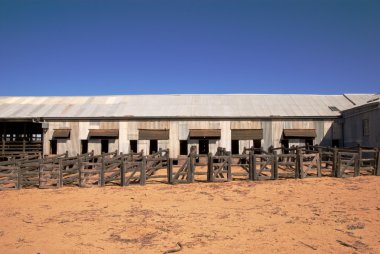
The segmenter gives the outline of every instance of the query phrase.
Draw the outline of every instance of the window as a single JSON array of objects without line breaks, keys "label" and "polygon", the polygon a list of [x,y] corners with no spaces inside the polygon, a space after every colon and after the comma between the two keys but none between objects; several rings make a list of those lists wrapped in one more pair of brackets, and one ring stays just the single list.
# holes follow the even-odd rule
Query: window
[{"label": "window", "polygon": [[109,140],[101,140],[101,152],[104,153],[108,153],[109,149]]},{"label": "window", "polygon": [[239,140],[232,140],[231,143],[231,150],[232,154],[239,154]]},{"label": "window", "polygon": [[188,155],[188,144],[187,140],[180,140],[180,155]]},{"label": "window", "polygon": [[57,140],[50,140],[50,154],[57,154]]},{"label": "window", "polygon": [[81,140],[81,153],[84,154],[88,152],[88,140]]},{"label": "window", "polygon": [[137,153],[137,140],[130,140],[130,152]]},{"label": "window", "polygon": [[149,154],[152,154],[158,151],[158,141],[156,140],[150,140]]},{"label": "window", "polygon": [[209,140],[207,139],[200,139],[199,142],[199,154],[208,154],[209,152]]},{"label": "window", "polygon": [[369,136],[369,120],[367,119],[363,119],[362,123],[363,131],[363,136]]}]

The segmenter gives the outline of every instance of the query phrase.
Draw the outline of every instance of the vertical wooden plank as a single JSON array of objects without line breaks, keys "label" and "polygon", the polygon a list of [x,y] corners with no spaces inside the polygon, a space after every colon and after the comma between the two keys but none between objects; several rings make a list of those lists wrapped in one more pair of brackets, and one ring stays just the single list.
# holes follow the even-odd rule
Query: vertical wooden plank
[{"label": "vertical wooden plank", "polygon": [[123,157],[121,157],[120,168],[120,174],[121,178],[120,182],[121,180],[120,184],[121,186],[125,186],[125,161]]},{"label": "vertical wooden plank", "polygon": [[[356,177],[360,175],[360,164],[361,162],[360,157],[361,159],[360,152],[362,151],[359,151],[359,154],[355,154],[354,157],[355,157],[354,162],[354,177]],[[361,149],[360,147],[359,150]]]},{"label": "vertical wooden plank", "polygon": [[295,178],[300,178],[300,171],[301,167],[300,163],[301,165],[300,160],[300,151],[298,147],[296,147],[296,152],[295,167]]},{"label": "vertical wooden plank", "polygon": [[100,171],[99,180],[98,186],[99,186],[103,187],[105,184],[105,158],[104,153],[102,153],[102,157],[100,158],[102,158]]},{"label": "vertical wooden plank", "polygon": [[59,187],[63,187],[63,172],[62,159],[60,159],[59,162]]},{"label": "vertical wooden plank", "polygon": [[376,176],[380,176],[380,150],[377,150],[377,156],[376,163],[375,174]]},{"label": "vertical wooden plank", "polygon": [[142,160],[140,175],[140,185],[145,185],[146,181],[146,167],[147,165],[146,156],[144,156],[143,155]]},{"label": "vertical wooden plank", "polygon": [[251,179],[255,181],[258,180],[257,167],[257,155],[253,153],[252,155],[251,153],[252,163],[252,176],[253,178]]},{"label": "vertical wooden plank", "polygon": [[249,176],[249,180],[253,181],[254,180],[253,173],[253,154],[251,150],[249,153],[248,162],[249,160],[249,167],[248,172]]},{"label": "vertical wooden plank", "polygon": [[194,178],[195,164],[195,157],[193,153],[190,153],[190,163],[187,173],[187,182],[190,183],[194,182]]},{"label": "vertical wooden plank", "polygon": [[317,177],[321,177],[322,176],[321,167],[321,152],[317,151],[319,152],[316,155],[316,159],[317,173]]},{"label": "vertical wooden plank", "polygon": [[342,169],[341,156],[340,157],[338,151],[337,154],[336,171],[335,169],[336,174],[335,172],[336,177],[341,178],[344,172],[342,172]]},{"label": "vertical wooden plank", "polygon": [[274,163],[274,159],[273,155],[267,155],[267,159],[270,163],[271,169],[271,178],[269,179],[274,180],[275,178],[275,174]]},{"label": "vertical wooden plank", "polygon": [[299,162],[298,161],[299,165],[299,178],[303,179],[305,177],[304,166],[304,158],[301,150],[299,149],[297,149],[297,155]]},{"label": "vertical wooden plank", "polygon": [[232,181],[232,177],[231,164],[232,160],[231,158],[231,154],[229,154],[227,160],[228,160],[227,171],[227,181]]},{"label": "vertical wooden plank", "polygon": [[169,158],[168,157],[167,169],[167,173],[168,183],[171,184],[173,183],[173,159]]},{"label": "vertical wooden plank", "polygon": [[79,187],[83,187],[83,179],[82,179],[84,175],[83,174],[82,170],[81,166],[82,168],[81,158],[78,154],[77,157],[77,161],[78,173],[79,181],[78,179],[79,185]]},{"label": "vertical wooden plank", "polygon": [[277,180],[278,178],[278,162],[277,151],[274,151],[273,154],[273,158],[274,174],[274,179]]},{"label": "vertical wooden plank", "polygon": [[213,173],[212,160],[212,153],[209,153],[208,156],[208,161],[207,165],[208,163],[207,177],[207,181],[210,182],[214,179],[212,177]]},{"label": "vertical wooden plank", "polygon": [[337,148],[333,148],[333,159],[332,172],[332,176],[335,177],[339,177],[338,171],[340,168],[338,164],[338,150]]},{"label": "vertical wooden plank", "polygon": [[17,189],[21,189],[22,187],[22,173],[21,168],[19,164],[16,164],[17,168]]}]

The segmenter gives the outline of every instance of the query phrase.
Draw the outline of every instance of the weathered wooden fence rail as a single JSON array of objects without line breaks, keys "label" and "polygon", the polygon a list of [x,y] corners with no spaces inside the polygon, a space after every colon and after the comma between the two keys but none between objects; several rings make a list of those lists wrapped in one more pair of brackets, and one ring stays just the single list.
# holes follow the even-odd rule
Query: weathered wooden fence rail
[{"label": "weathered wooden fence rail", "polygon": [[144,157],[143,152],[126,154],[115,152],[96,155],[92,152],[71,157],[67,153],[48,157],[32,155],[14,157],[0,163],[0,190],[28,188],[34,187],[43,188],[59,188],[65,186],[94,187],[101,187],[107,185],[113,185],[126,186],[135,184],[140,185],[145,185],[147,181],[157,179],[161,182],[173,184],[192,183],[197,181],[218,182],[226,182],[234,180],[249,180],[253,181],[292,178],[325,177],[354,177],[362,175],[375,175],[380,176],[380,153],[378,148],[356,147],[346,149],[315,146],[305,146],[307,147],[277,148],[270,148],[267,152],[261,149],[244,149],[243,154],[233,155],[220,147],[215,154],[202,155],[196,153],[196,148],[192,147],[186,160],[180,165],[173,165],[173,160],[169,155],[169,150],[160,149],[157,153]]}]

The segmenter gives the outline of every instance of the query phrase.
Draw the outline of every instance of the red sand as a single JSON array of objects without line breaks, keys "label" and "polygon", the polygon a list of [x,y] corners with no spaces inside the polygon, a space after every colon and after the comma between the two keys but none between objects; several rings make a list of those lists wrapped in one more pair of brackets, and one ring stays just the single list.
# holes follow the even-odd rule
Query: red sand
[{"label": "red sand", "polygon": [[18,191],[0,191],[0,249],[5,253],[161,253],[166,250],[174,248],[177,242],[183,243],[183,250],[177,253],[380,253],[380,177],[366,176],[356,178],[340,179],[328,177],[316,179],[264,181],[260,182],[236,181],[228,183],[199,183],[178,185],[152,184],[141,186],[91,188],[66,187],[56,190],[26,189]]}]

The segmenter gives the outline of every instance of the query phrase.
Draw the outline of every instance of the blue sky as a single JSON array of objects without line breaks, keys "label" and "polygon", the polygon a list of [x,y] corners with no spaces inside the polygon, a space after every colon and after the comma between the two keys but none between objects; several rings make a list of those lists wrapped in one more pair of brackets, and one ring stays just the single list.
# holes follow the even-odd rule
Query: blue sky
[{"label": "blue sky", "polygon": [[318,94],[369,93],[380,92],[380,0],[252,0],[248,1],[198,0],[128,0],[120,1],[60,0],[38,1],[0,0],[0,95],[71,95],[193,93],[307,93]]}]

